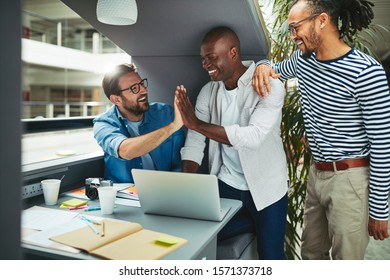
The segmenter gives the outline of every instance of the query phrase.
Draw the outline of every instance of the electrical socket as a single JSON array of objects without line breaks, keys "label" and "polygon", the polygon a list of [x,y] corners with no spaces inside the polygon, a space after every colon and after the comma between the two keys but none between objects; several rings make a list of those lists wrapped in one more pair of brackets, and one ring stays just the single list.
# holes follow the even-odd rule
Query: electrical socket
[{"label": "electrical socket", "polygon": [[32,184],[22,187],[22,199],[24,199],[32,197],[43,194],[43,190],[40,182],[38,183]]}]

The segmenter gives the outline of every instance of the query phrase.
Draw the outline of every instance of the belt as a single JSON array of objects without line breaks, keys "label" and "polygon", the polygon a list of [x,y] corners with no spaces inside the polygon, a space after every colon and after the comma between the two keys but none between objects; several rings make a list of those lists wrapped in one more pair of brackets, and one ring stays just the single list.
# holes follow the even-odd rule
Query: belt
[{"label": "belt", "polygon": [[335,171],[346,170],[350,168],[369,166],[370,161],[368,157],[364,158],[349,159],[333,162],[314,162],[314,165],[317,170],[326,171]]}]

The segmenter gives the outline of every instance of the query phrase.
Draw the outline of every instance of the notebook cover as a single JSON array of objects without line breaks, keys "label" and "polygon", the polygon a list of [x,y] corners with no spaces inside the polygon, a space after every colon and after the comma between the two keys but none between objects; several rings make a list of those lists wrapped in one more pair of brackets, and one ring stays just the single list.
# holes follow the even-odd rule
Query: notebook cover
[{"label": "notebook cover", "polygon": [[174,236],[158,232],[145,229],[136,232],[121,239],[96,249],[91,252],[91,254],[107,259],[116,260],[155,260],[160,259],[175,250],[187,243],[187,240]]},{"label": "notebook cover", "polygon": [[[109,219],[104,219],[104,237],[94,233],[88,226],[63,234],[49,238],[52,240],[60,243],[66,245],[89,252],[99,247],[112,242],[126,236],[138,231],[142,229],[141,225],[137,223],[126,222],[113,220]],[[93,225],[99,232],[103,229],[101,225]]]}]

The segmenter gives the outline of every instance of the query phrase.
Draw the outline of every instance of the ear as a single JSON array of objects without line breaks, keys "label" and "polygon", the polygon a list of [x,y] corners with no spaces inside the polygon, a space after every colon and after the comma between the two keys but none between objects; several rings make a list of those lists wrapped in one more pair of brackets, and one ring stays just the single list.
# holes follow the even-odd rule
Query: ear
[{"label": "ear", "polygon": [[230,51],[230,53],[232,60],[233,60],[235,61],[238,57],[238,52],[236,47],[232,47]]},{"label": "ear", "polygon": [[113,104],[118,105],[120,102],[121,101],[120,96],[113,94],[110,95],[110,100]]},{"label": "ear", "polygon": [[329,15],[326,13],[321,13],[319,16],[320,24],[320,28],[322,29],[329,23],[330,19]]}]

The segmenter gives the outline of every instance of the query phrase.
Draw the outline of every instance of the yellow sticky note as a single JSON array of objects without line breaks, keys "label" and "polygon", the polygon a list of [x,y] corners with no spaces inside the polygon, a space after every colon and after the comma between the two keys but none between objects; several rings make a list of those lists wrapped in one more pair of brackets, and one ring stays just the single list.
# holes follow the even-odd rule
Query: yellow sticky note
[{"label": "yellow sticky note", "polygon": [[67,207],[78,207],[84,205],[88,203],[88,201],[83,200],[75,198],[68,200],[63,202],[60,207],[62,208]]},{"label": "yellow sticky note", "polygon": [[178,240],[174,238],[170,237],[161,237],[157,239],[156,238],[156,243],[167,246],[170,246],[175,244],[178,243]]}]

